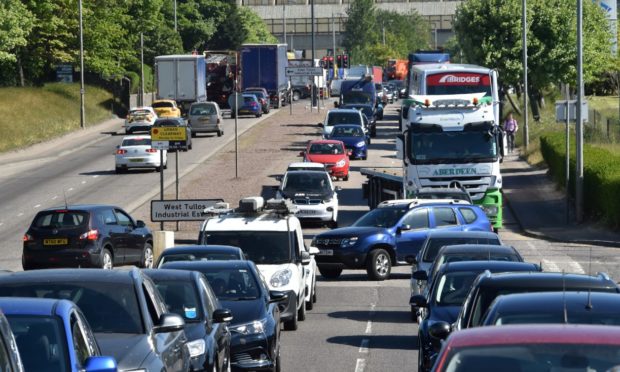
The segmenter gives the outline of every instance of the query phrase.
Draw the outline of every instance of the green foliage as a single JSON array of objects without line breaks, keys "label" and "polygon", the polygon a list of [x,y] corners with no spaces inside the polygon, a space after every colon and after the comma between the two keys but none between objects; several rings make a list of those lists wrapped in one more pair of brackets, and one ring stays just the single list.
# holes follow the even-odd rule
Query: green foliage
[{"label": "green foliage", "polygon": [[[245,38],[244,43],[275,43],[279,40],[269,32],[265,23],[256,12],[247,7],[236,8],[238,9],[240,23],[244,31],[238,30],[238,31],[242,36],[245,32]],[[234,29],[236,23],[232,23],[230,26]],[[231,17],[227,19],[231,22]]]},{"label": "green foliage", "polygon": [[16,61],[16,48],[25,46],[27,43],[27,38],[33,26],[32,13],[18,0],[4,0],[0,2],[0,61]]},{"label": "green foliage", "polygon": [[[593,218],[603,220],[613,227],[620,227],[620,154],[609,150],[586,144],[584,148],[584,211]],[[565,184],[565,138],[563,133],[549,133],[540,136],[541,152],[555,181],[559,184]],[[570,179],[575,180],[575,155],[574,136],[572,136],[570,154]],[[569,189],[570,194],[574,196],[574,182],[571,182]]]},{"label": "green foliage", "polygon": [[[454,25],[459,44],[466,60],[473,63],[497,69],[504,85],[518,86],[522,78],[521,0],[467,0],[458,7]],[[529,0],[527,12],[528,24],[528,59],[529,81],[535,91],[541,91],[558,81],[574,83],[576,77],[575,67],[576,55],[576,3],[572,0]],[[610,37],[606,20],[598,5],[593,2],[584,1],[583,23],[584,37],[584,82],[594,81],[606,70],[611,68],[610,47]]]},{"label": "green foliage", "polygon": [[353,64],[361,63],[382,66],[391,58],[406,58],[409,53],[418,49],[428,49],[430,32],[428,23],[416,12],[401,14],[396,12],[376,9],[373,0],[353,0],[347,12],[348,16],[345,26],[346,30],[344,35],[343,46],[349,53]]}]

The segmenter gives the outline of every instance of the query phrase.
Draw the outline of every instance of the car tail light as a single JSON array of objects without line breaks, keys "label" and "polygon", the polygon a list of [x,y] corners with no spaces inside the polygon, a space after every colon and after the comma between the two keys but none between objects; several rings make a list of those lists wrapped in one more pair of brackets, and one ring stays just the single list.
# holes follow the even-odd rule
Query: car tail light
[{"label": "car tail light", "polygon": [[116,154],[121,155],[126,154],[127,152],[127,150],[122,149],[118,149],[116,152]]},{"label": "car tail light", "polygon": [[257,103],[255,102],[251,102],[251,106],[254,107],[258,106],[257,105]]},{"label": "car tail light", "polygon": [[92,229],[87,232],[80,235],[80,240],[97,240],[99,235],[99,231],[96,229]]},{"label": "car tail light", "polygon": [[151,148],[150,148],[145,150],[147,151],[145,152],[151,153],[155,153],[159,150]]},{"label": "car tail light", "polygon": [[26,233],[25,235],[24,233],[23,240],[25,242],[34,241],[34,238],[30,235]]}]

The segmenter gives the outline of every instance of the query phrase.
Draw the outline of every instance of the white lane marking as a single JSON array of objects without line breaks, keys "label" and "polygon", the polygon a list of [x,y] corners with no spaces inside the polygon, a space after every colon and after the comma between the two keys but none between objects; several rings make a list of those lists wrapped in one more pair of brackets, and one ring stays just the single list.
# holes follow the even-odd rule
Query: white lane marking
[{"label": "white lane marking", "polygon": [[82,183],[80,184],[86,184],[86,181],[84,180],[80,182]]},{"label": "white lane marking", "polygon": [[40,207],[42,205],[38,204],[34,206],[35,209]]},{"label": "white lane marking", "polygon": [[75,189],[72,187],[67,190],[68,191],[72,191]]},{"label": "white lane marking", "polygon": [[100,176],[98,175],[93,175],[92,178],[97,178]]},{"label": "white lane marking", "polygon": [[365,330],[365,334],[371,334],[372,332],[372,321],[369,320],[367,323],[367,325]]},{"label": "white lane marking", "polygon": [[356,363],[355,372],[363,372],[365,368],[366,364],[366,363],[365,359],[361,358],[358,358]]},{"label": "white lane marking", "polygon": [[368,353],[369,339],[362,339],[361,344],[359,349],[359,353]]},{"label": "white lane marking", "polygon": [[562,271],[558,265],[557,265],[552,261],[546,259],[542,259],[541,262],[543,271],[554,272],[560,272]]},{"label": "white lane marking", "polygon": [[0,222],[0,226],[1,226],[5,223],[2,222]]},{"label": "white lane marking", "polygon": [[20,217],[24,215],[24,214],[25,213],[21,212],[16,216]]},{"label": "white lane marking", "polygon": [[54,200],[58,198],[58,196],[56,195],[52,197],[52,200]]}]

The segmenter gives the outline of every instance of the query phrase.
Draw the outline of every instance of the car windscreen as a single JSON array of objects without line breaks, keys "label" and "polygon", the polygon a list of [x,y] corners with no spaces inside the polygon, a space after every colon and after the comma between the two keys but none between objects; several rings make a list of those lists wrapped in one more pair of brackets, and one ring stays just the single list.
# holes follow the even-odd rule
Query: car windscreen
[{"label": "car windscreen", "polygon": [[248,300],[258,299],[260,294],[257,280],[250,270],[242,268],[224,268],[222,269],[214,269],[207,272],[203,272],[215,294],[219,300],[227,301]]},{"label": "car windscreen", "polygon": [[85,211],[71,210],[57,210],[53,211],[45,211],[38,213],[33,222],[32,226],[36,228],[50,229],[65,228],[83,227],[87,225],[89,220],[89,213]]},{"label": "car windscreen", "polygon": [[441,277],[437,282],[437,286],[434,292],[435,294],[435,303],[439,306],[461,306],[479,272],[460,271],[458,272],[450,272],[443,275]]},{"label": "car windscreen", "polygon": [[454,349],[447,358],[444,371],[449,372],[494,371],[528,371],[532,372],[563,371],[612,371],[614,367],[620,365],[620,348],[616,345],[609,345],[602,341],[598,343],[543,343],[537,342],[513,344],[509,342],[503,342],[499,345],[465,347]]},{"label": "car windscreen", "polygon": [[332,192],[328,174],[325,172],[300,172],[298,173],[288,173],[284,180],[282,190],[285,194],[306,193],[318,193],[323,194]]},{"label": "car windscreen", "polygon": [[133,138],[131,139],[125,139],[123,140],[121,145],[122,147],[139,146],[151,146],[151,139],[149,138]]},{"label": "car windscreen", "polygon": [[348,126],[346,127],[338,126],[336,127],[335,127],[331,134],[332,137],[364,137],[364,133],[360,126]]},{"label": "car windscreen", "polygon": [[167,307],[170,312],[177,314],[184,318],[186,322],[195,322],[203,319],[203,314],[200,300],[196,288],[190,283],[186,281],[172,280],[166,280],[154,279],[157,288],[162,296]]},{"label": "car windscreen", "polygon": [[[64,333],[62,330],[63,325],[59,317],[35,315],[16,315],[10,314],[6,316],[10,324],[11,330],[14,335],[23,364],[26,371],[59,372],[71,371]],[[6,368],[3,364],[2,371],[9,371],[12,369]]]},{"label": "car windscreen", "polygon": [[24,283],[0,284],[0,297],[26,297],[45,298],[68,299],[77,304],[88,320],[93,332],[139,334],[144,333],[142,317],[133,284],[79,281],[79,273],[76,273],[76,283],[70,282]]},{"label": "car windscreen", "polygon": [[322,155],[331,155],[344,154],[344,149],[340,143],[315,143],[310,145],[309,154]]},{"label": "car windscreen", "polygon": [[245,103],[256,102],[256,97],[254,96],[245,96],[244,94],[243,98]]},{"label": "car windscreen", "polygon": [[331,126],[341,124],[355,124],[362,125],[360,113],[348,112],[330,112],[328,115],[327,126]]},{"label": "car windscreen", "polygon": [[194,104],[196,105],[192,105],[190,111],[190,115],[212,115],[216,114],[216,110],[214,106],[209,104]]},{"label": "car windscreen", "polygon": [[422,260],[424,262],[433,262],[435,259],[440,249],[444,246],[450,245],[471,244],[481,244],[500,245],[499,237],[496,238],[492,237],[469,237],[462,236],[458,237],[429,237],[424,247],[425,251]]},{"label": "car windscreen", "polygon": [[408,210],[407,208],[386,207],[388,208],[377,208],[367,213],[355,222],[352,226],[359,227],[377,227],[388,228],[394,226],[402,217]]},{"label": "car windscreen", "polygon": [[222,245],[231,245],[241,248],[248,260],[254,261],[256,265],[267,264],[281,264],[291,262],[291,257],[293,237],[284,231],[207,231],[205,244]]},{"label": "car windscreen", "polygon": [[172,108],[175,106],[170,102],[155,102],[150,106],[153,108]]},{"label": "car windscreen", "polygon": [[240,259],[239,255],[231,253],[223,252],[195,252],[191,253],[180,253],[168,254],[162,255],[158,265],[159,268],[164,264],[169,262],[188,261],[203,261],[224,260],[222,261],[231,260],[238,260]]}]

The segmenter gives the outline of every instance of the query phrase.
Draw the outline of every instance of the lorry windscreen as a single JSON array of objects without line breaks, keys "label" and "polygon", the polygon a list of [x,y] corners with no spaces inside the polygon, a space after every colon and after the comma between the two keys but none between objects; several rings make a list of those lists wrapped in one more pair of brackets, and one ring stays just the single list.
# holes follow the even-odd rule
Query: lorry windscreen
[{"label": "lorry windscreen", "polygon": [[484,131],[452,131],[448,132],[418,133],[411,132],[408,144],[411,159],[418,164],[425,164],[441,162],[448,163],[487,162],[494,162],[497,158],[497,145],[494,137],[489,135]]},{"label": "lorry windscreen", "polygon": [[207,244],[224,245],[231,245],[241,248],[248,260],[254,261],[256,265],[267,264],[281,264],[291,262],[291,250],[288,233],[284,231],[208,231],[206,238]]},{"label": "lorry windscreen", "polygon": [[343,94],[342,100],[343,104],[372,104],[372,93],[367,92],[355,91],[351,91]]}]

